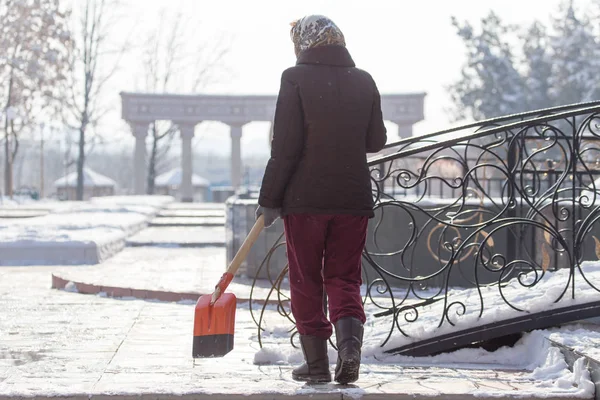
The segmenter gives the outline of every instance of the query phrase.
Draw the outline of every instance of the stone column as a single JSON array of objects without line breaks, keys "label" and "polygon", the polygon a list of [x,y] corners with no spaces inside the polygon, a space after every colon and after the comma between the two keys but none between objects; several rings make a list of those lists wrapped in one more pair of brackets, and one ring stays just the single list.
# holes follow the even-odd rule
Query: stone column
[{"label": "stone column", "polygon": [[241,146],[241,140],[243,127],[244,123],[240,123],[238,124],[230,124],[231,144],[231,183],[233,187],[234,191],[238,192],[237,191],[240,187],[242,183],[242,169]]},{"label": "stone column", "polygon": [[404,122],[394,122],[398,127],[398,134],[400,138],[401,139],[408,138],[412,136],[413,134],[413,128],[412,124]]},{"label": "stone column", "polygon": [[146,145],[146,137],[148,133],[149,126],[149,122],[134,122],[129,124],[135,139],[134,162],[134,194],[139,195],[145,194],[146,188]]},{"label": "stone column", "polygon": [[194,191],[192,181],[193,168],[192,147],[192,139],[194,135],[195,125],[187,123],[188,124],[176,124],[179,126],[180,130],[182,146],[181,152],[182,156],[181,158],[182,178],[180,190],[180,197],[182,202],[194,202]]}]

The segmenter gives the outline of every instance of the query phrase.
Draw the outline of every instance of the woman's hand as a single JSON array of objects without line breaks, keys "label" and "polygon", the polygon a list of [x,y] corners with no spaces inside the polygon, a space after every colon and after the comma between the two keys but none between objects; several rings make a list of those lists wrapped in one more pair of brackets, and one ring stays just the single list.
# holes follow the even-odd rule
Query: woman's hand
[{"label": "woman's hand", "polygon": [[265,228],[270,227],[277,219],[281,217],[281,209],[277,209],[267,208],[259,206],[256,211],[256,220],[262,215],[264,215],[264,224]]}]

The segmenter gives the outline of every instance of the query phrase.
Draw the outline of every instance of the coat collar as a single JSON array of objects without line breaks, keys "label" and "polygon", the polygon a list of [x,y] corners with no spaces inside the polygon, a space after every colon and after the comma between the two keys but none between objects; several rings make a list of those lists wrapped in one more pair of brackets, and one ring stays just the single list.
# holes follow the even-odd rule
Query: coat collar
[{"label": "coat collar", "polygon": [[345,67],[355,67],[355,64],[351,56],[346,47],[337,45],[331,45],[327,46],[319,46],[302,51],[298,56],[296,64],[315,64]]}]

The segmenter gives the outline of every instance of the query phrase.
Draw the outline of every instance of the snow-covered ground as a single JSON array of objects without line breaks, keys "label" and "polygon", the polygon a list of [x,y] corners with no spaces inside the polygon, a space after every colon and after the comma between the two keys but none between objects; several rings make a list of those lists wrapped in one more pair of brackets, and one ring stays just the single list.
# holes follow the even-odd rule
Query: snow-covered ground
[{"label": "snow-covered ground", "polygon": [[[382,352],[391,345],[381,349],[380,345],[389,332],[390,317],[376,318],[372,315],[382,310],[368,302],[366,306],[368,317],[365,334],[364,361],[366,374],[371,377],[388,368],[421,369],[435,371],[435,368],[480,371],[484,370],[497,375],[499,371],[520,371],[518,376],[532,386],[521,395],[563,395],[569,398],[589,398],[592,388],[587,369],[581,368],[583,361],[579,361],[574,372],[570,372],[563,357],[545,338],[563,338],[570,343],[580,342],[590,345],[597,345],[590,339],[599,335],[582,327],[537,331],[525,335],[516,346],[491,352],[479,349],[465,349],[432,357],[385,356]],[[129,248],[104,264],[84,269],[65,269],[57,272],[75,280],[111,286],[126,286],[156,290],[172,290],[180,292],[210,290],[222,271],[225,263],[224,248],[191,249],[185,248],[168,249],[164,248]],[[237,313],[236,338],[240,337],[254,348],[253,353],[241,365],[251,364],[263,367],[291,368],[302,360],[302,352],[290,345],[290,331],[294,325],[281,316],[275,306],[267,305],[264,318],[266,331],[262,336],[263,349],[255,348],[258,342],[257,329],[251,319],[247,302],[240,302]],[[546,300],[553,299],[554,287],[559,286],[566,277],[560,273],[546,274],[538,289],[527,295],[527,288],[515,298],[515,304],[535,310],[541,308]],[[419,322],[414,324],[413,333],[418,331],[417,326],[429,328],[439,315],[422,311]],[[235,281],[228,289],[240,298],[247,297],[249,290],[246,281]],[[488,300],[494,316],[508,313],[491,294]],[[587,264],[583,267],[589,280],[597,280],[598,264]],[[504,392],[489,388],[476,392],[482,396],[497,396]],[[394,345],[410,342],[395,331],[390,342]],[[585,290],[579,290],[578,294],[587,299],[597,296]],[[266,288],[261,288],[254,295],[262,299],[267,293]],[[336,357],[335,350],[330,348],[330,359],[333,368]],[[420,328],[424,338],[436,332]],[[255,318],[259,315],[261,305],[255,305]],[[472,297],[472,293],[464,292],[466,298]],[[463,293],[456,291],[453,295]]]},{"label": "snow-covered ground", "polygon": [[50,210],[48,214],[38,217],[17,219],[13,218],[0,220],[0,265],[54,265],[95,264],[110,257],[124,247],[126,238],[143,228],[163,206],[173,201],[173,197],[161,196],[136,196],[116,197],[95,198],[88,202],[55,203],[45,202],[43,206]]},{"label": "snow-covered ground", "polygon": [[[367,365],[379,364],[384,365],[401,365],[406,368],[456,368],[470,370],[503,370],[528,371],[523,377],[531,381],[534,387],[539,389],[538,394],[544,393],[542,389],[551,389],[552,394],[568,394],[575,398],[588,398],[593,396],[595,390],[589,372],[585,367],[583,358],[578,359],[571,372],[560,350],[552,346],[546,338],[567,335],[575,339],[585,339],[591,332],[582,328],[571,330],[567,327],[563,329],[534,331],[527,334],[513,347],[503,347],[493,352],[480,349],[464,349],[429,357],[388,356],[380,358],[363,354],[363,363]],[[301,351],[280,343],[276,345],[272,344],[264,347],[255,354],[254,363],[258,365],[286,365],[302,363],[303,358]],[[283,329],[275,327],[270,333],[272,337],[287,336]],[[498,391],[488,389],[477,393],[481,396],[499,396]],[[331,365],[335,364],[337,354],[333,348],[329,346],[329,357]],[[524,396],[529,393],[519,393]]]},{"label": "snow-covered ground", "polygon": [[[227,266],[224,247],[191,248],[177,249],[161,247],[135,247],[128,248],[101,264],[87,267],[83,269],[66,267],[53,269],[53,274],[70,281],[96,285],[147,290],[166,291],[184,293],[211,293]],[[250,290],[249,284],[251,280],[242,280],[235,278],[230,290],[241,298],[248,298]]]},{"label": "snow-covered ground", "polygon": [[[273,304],[265,307],[265,332],[262,336],[263,348],[258,346],[258,331],[246,300],[238,303],[234,350],[221,359],[191,359],[193,303],[163,303],[146,300],[118,299],[74,293],[72,284],[62,291],[50,290],[50,274],[64,275],[76,281],[140,289],[188,292],[201,292],[212,289],[225,267],[225,249],[221,247],[188,248],[187,247],[130,247],[102,264],[84,267],[0,267],[0,340],[0,396],[79,396],[141,394],[239,394],[261,396],[283,395],[328,398],[375,396],[454,398],[496,397],[547,398],[593,398],[594,386],[581,358],[571,372],[562,355],[546,338],[570,345],[594,346],[600,342],[600,334],[583,326],[578,326],[528,333],[513,347],[490,352],[478,349],[466,349],[433,357],[384,356],[384,350],[429,337],[449,329],[447,321],[437,330],[442,313],[442,301],[420,309],[416,324],[403,323],[402,328],[412,337],[404,338],[396,330],[385,348],[380,347],[390,328],[391,317],[375,318],[373,314],[382,311],[369,301],[361,377],[354,387],[327,385],[311,387],[291,381],[291,369],[302,360],[301,351],[290,344],[289,331],[293,326]],[[56,208],[44,218],[56,227],[64,226],[68,232],[96,232],[89,237],[99,238],[109,228],[123,235],[140,220],[148,221],[163,204],[116,198]],[[580,271],[575,272],[576,298],[554,303],[568,282],[567,270],[545,275],[532,289],[514,283],[503,289],[515,307],[532,311],[568,306],[582,301],[600,300],[600,295],[583,280]],[[479,298],[474,291],[454,291],[450,296],[465,303],[465,313],[450,312],[451,318],[459,329],[519,314],[504,303],[497,288],[484,289],[484,315],[479,319]],[[174,246],[192,242],[223,241],[223,229],[207,227],[178,227],[174,228],[147,228],[138,234],[153,243],[164,242],[166,236]],[[249,294],[249,281],[236,277],[229,290],[243,299]],[[593,282],[600,280],[600,263],[587,263],[582,267],[586,278]],[[41,231],[45,223],[7,222],[4,226]],[[263,282],[255,297],[265,299],[269,286]],[[166,207],[185,214],[186,206],[177,204]],[[336,359],[335,349],[329,348],[332,369]],[[377,302],[386,303],[385,292]]]},{"label": "snow-covered ground", "polygon": [[[221,359],[191,359],[193,305],[133,300],[118,300],[48,289],[48,276],[54,267],[7,267],[0,270],[0,375],[0,396],[48,398],[54,396],[98,396],[140,395],[157,396],[192,394],[200,400],[219,393],[223,399],[233,395],[275,398],[282,395],[324,399],[357,398],[439,399],[456,398],[467,399],[484,397],[501,398],[549,398],[556,399],[593,398],[589,377],[580,362],[574,373],[567,370],[563,358],[542,339],[546,332],[534,332],[528,335],[513,349],[502,349],[493,353],[471,350],[431,358],[386,360],[364,357],[360,379],[353,386],[319,385],[311,387],[291,380],[291,368],[300,358],[300,351],[292,348],[288,341],[271,348],[272,356],[258,349],[256,327],[245,304],[240,304],[236,316],[235,349]],[[270,317],[278,311],[269,305],[266,311]],[[281,355],[290,353],[290,360],[280,361]],[[331,350],[332,370],[336,352]],[[270,365],[256,365],[261,361],[270,361]]]},{"label": "snow-covered ground", "polygon": [[[589,282],[600,282],[600,262],[587,262],[582,265],[582,271],[575,271],[575,300],[569,291],[558,301],[561,294],[569,284],[569,270],[563,270],[545,274],[534,287],[528,287],[515,280],[501,290],[513,306],[524,311],[517,311],[506,304],[498,287],[482,288],[482,301],[475,289],[465,290],[452,290],[449,296],[449,302],[461,302],[465,308],[455,305],[448,314],[456,326],[452,326],[446,321],[438,328],[443,313],[444,301],[419,308],[416,322],[409,323],[410,314],[406,320],[400,315],[401,327],[409,336],[405,337],[395,329],[390,340],[382,347],[391,329],[392,317],[375,318],[374,314],[382,311],[371,303],[366,304],[367,321],[365,328],[363,356],[367,361],[424,367],[429,366],[472,368],[531,370],[530,378],[541,387],[551,387],[559,391],[573,392],[573,396],[586,396],[593,392],[593,386],[581,360],[576,363],[574,372],[570,372],[560,351],[551,347],[546,337],[579,350],[597,347],[600,343],[600,333],[583,328],[562,330],[558,329],[533,332],[525,335],[514,348],[502,348],[492,353],[481,349],[465,349],[432,357],[417,358],[384,354],[384,351],[443,334],[535,312],[555,309],[593,301],[600,301],[600,292],[583,279],[584,276]],[[289,342],[289,331],[294,325],[281,316],[273,314],[265,318],[266,331],[263,335],[264,348],[255,354],[255,364],[287,365],[297,363],[302,357],[301,351],[285,345]],[[523,283],[531,283],[535,276],[531,274],[521,278]],[[585,354],[600,357],[600,351],[589,351]],[[484,311],[480,318],[481,302],[483,302]],[[335,356],[332,348],[330,356]]]}]

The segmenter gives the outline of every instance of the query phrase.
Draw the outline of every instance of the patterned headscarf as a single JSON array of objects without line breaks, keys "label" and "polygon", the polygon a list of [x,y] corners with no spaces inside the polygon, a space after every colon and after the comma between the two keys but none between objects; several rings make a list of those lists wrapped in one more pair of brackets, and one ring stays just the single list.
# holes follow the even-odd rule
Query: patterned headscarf
[{"label": "patterned headscarf", "polygon": [[290,34],[295,47],[296,56],[302,51],[315,47],[325,45],[335,45],[346,46],[345,42],[344,35],[334,22],[328,18],[322,15],[309,15],[291,23],[292,27]]}]

